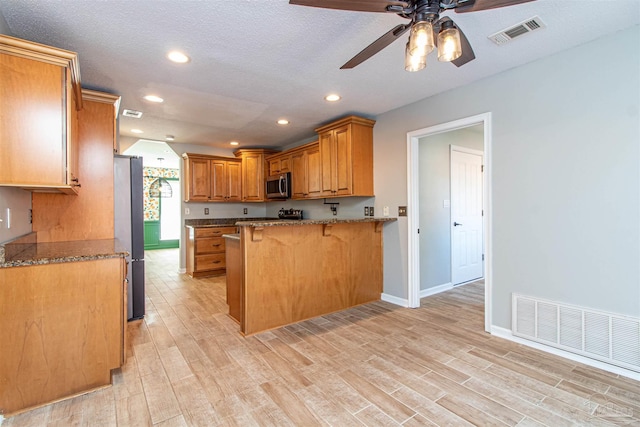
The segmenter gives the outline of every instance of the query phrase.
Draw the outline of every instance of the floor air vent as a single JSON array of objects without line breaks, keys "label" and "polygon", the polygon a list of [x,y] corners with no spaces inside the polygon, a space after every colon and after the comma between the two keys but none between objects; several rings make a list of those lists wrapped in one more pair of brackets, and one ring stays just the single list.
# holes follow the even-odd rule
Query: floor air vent
[{"label": "floor air vent", "polygon": [[582,308],[539,299],[516,294],[512,294],[512,335],[548,345],[635,371],[640,372],[640,318],[636,318]]},{"label": "floor air vent", "polygon": [[534,17],[508,28],[491,35],[488,38],[498,45],[501,45],[510,41],[517,37],[536,30],[547,27],[538,16],[534,16]]}]

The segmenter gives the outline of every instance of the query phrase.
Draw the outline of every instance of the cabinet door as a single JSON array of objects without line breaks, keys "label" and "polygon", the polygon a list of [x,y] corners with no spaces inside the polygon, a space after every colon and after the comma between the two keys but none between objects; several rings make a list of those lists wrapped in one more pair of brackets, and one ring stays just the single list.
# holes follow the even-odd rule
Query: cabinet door
[{"label": "cabinet door", "polygon": [[332,190],[339,195],[348,195],[352,194],[352,154],[350,124],[342,127],[335,129],[334,134],[334,139],[333,143],[335,158],[333,161],[335,166],[335,184]]},{"label": "cabinet door", "polygon": [[297,152],[291,156],[292,170],[292,198],[305,198],[307,195],[307,166],[306,157],[304,152]]},{"label": "cabinet door", "polygon": [[281,173],[290,172],[291,170],[290,164],[291,160],[291,156],[286,156],[280,159],[280,171]]},{"label": "cabinet door", "polygon": [[211,182],[211,196],[209,200],[221,202],[226,201],[228,191],[226,161],[222,160],[210,160],[211,168],[211,172],[210,176]]},{"label": "cabinet door", "polygon": [[242,200],[247,201],[264,201],[264,187],[265,185],[263,169],[264,156],[261,154],[256,154],[248,153],[242,156],[243,180],[243,191]]},{"label": "cabinet door", "polygon": [[238,202],[242,200],[242,171],[241,162],[229,161],[231,162],[227,162],[227,201],[236,201]]},{"label": "cabinet door", "polygon": [[306,169],[307,197],[311,198],[320,197],[322,192],[321,163],[320,152],[318,148],[306,151],[306,155],[307,165]]},{"label": "cabinet door", "polygon": [[208,201],[211,196],[211,161],[204,159],[190,159],[189,161],[190,175],[189,190],[188,201]]},{"label": "cabinet door", "polygon": [[328,131],[319,135],[319,147],[321,159],[321,187],[323,196],[329,196],[333,195],[333,190],[335,187],[335,155],[332,154],[334,150],[333,144],[334,136],[334,131]]},{"label": "cabinet door", "polygon": [[0,57],[0,74],[2,81],[0,85],[0,109],[2,123],[0,127],[0,184],[51,185],[66,185],[66,152],[67,94],[65,88],[66,70],[60,66],[3,53]]},{"label": "cabinet door", "polygon": [[276,175],[280,173],[281,167],[281,159],[277,158],[279,159],[273,159],[269,160],[268,169],[269,167],[268,174],[269,176]]}]

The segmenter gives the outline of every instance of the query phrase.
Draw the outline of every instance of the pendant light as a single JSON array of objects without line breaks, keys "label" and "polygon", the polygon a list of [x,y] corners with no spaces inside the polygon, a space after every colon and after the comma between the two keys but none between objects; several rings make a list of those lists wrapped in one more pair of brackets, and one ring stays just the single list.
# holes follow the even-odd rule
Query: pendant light
[{"label": "pendant light", "polygon": [[451,20],[442,22],[440,31],[437,38],[438,42],[438,60],[444,62],[450,62],[460,57],[462,53],[459,31]]},{"label": "pendant light", "polygon": [[405,52],[405,70],[410,72],[414,72],[422,70],[426,67],[426,58],[427,54],[422,55],[415,53],[417,54],[412,55],[410,49],[410,44],[411,43],[407,42]]},{"label": "pendant light", "polygon": [[162,178],[158,178],[149,186],[149,196],[151,197],[172,198],[172,188],[170,184],[166,179]]},{"label": "pendant light", "polygon": [[409,51],[412,56],[418,55],[425,56],[433,50],[435,45],[434,40],[433,27],[431,21],[419,21],[412,25],[409,41]]}]

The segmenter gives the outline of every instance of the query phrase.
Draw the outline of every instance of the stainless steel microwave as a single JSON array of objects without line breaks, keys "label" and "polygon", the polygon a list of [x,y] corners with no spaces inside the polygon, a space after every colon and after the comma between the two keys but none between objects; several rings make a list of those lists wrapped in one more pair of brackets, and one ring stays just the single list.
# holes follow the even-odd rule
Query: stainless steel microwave
[{"label": "stainless steel microwave", "polygon": [[266,195],[267,199],[286,199],[291,197],[291,173],[284,173],[279,175],[269,176],[266,181]]}]

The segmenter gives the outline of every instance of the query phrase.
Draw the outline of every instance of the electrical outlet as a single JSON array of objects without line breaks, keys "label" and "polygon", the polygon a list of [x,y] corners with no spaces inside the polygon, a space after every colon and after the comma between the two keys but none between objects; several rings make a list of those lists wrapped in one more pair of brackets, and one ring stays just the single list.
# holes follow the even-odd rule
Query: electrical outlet
[{"label": "electrical outlet", "polygon": [[398,209],[398,216],[402,216],[406,217],[407,215],[407,207],[405,206],[399,206]]},{"label": "electrical outlet", "polygon": [[374,215],[374,207],[372,206],[370,207],[369,208],[369,215],[373,217]]},{"label": "electrical outlet", "polygon": [[246,214],[244,215],[248,214],[248,209],[247,208],[243,208],[243,214]]},{"label": "electrical outlet", "polygon": [[388,217],[389,215],[389,208],[388,206],[384,206],[383,209],[383,216]]},{"label": "electrical outlet", "polygon": [[190,210],[189,208],[185,208],[185,215],[189,215],[190,214]]},{"label": "electrical outlet", "polygon": [[369,216],[369,208],[370,207],[366,206],[364,208],[364,216]]},{"label": "electrical outlet", "polygon": [[209,215],[209,208],[204,208],[204,213],[205,215]]}]

